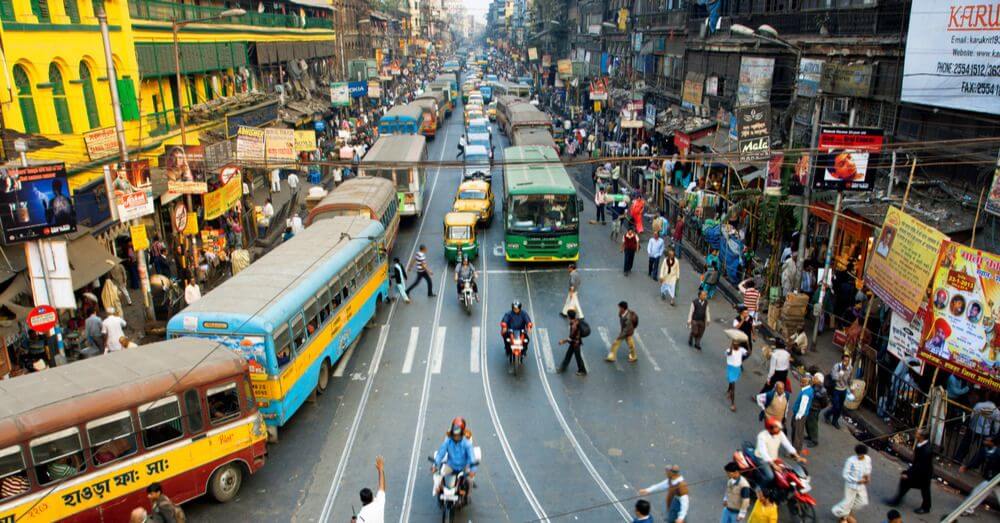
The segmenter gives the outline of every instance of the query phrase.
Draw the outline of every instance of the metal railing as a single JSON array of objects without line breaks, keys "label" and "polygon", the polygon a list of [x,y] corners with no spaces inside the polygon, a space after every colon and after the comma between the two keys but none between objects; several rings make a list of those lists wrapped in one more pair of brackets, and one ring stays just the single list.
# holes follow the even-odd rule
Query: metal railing
[{"label": "metal railing", "polygon": [[646,31],[658,29],[674,29],[683,28],[689,12],[687,8],[670,10],[636,15],[636,27]]},{"label": "metal railing", "polygon": [[[156,0],[129,0],[129,6],[130,16],[134,19],[138,19],[171,22],[177,20],[192,20],[208,18],[218,16],[228,8],[223,7],[201,6]],[[292,28],[301,27],[301,19],[295,15],[272,13],[249,12],[240,16],[207,21],[205,23],[211,24],[244,25],[266,27],[283,27]]]}]

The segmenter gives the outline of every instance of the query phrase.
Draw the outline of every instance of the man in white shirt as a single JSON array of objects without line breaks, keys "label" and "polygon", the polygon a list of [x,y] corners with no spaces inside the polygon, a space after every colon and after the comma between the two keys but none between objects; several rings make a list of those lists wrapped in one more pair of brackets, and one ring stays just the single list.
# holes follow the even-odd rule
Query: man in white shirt
[{"label": "man in white shirt", "polygon": [[665,246],[664,242],[659,233],[655,232],[648,241],[647,245],[648,265],[648,275],[655,280],[658,279],[658,272],[660,260],[663,255]]},{"label": "man in white shirt", "polygon": [[288,225],[292,230],[293,234],[298,234],[304,230],[303,219],[297,214],[293,214],[289,221]]},{"label": "man in white shirt", "polygon": [[855,454],[845,461],[842,476],[845,482],[844,491],[844,498],[832,508],[832,513],[839,518],[839,523],[858,523],[853,514],[869,504],[866,484],[870,483],[872,468],[872,460],[867,456],[868,448],[862,444],[857,444],[854,449]]},{"label": "man in white shirt", "polygon": [[288,176],[286,180],[293,194],[293,198],[296,193],[297,193],[299,181],[299,177],[292,171]]},{"label": "man in white shirt", "polygon": [[276,192],[280,192],[281,188],[280,180],[280,168],[274,168],[270,173],[270,187],[272,193]]},{"label": "man in white shirt", "polygon": [[666,501],[668,513],[667,521],[670,523],[684,523],[689,509],[689,500],[688,487],[680,471],[679,465],[667,466],[667,479],[643,489],[639,489],[639,494],[643,496],[658,492],[668,491]]},{"label": "man in white shirt", "polygon": [[375,464],[378,474],[378,488],[377,493],[373,495],[369,488],[363,488],[360,492],[360,496],[363,506],[357,515],[352,518],[352,521],[363,523],[384,523],[384,517],[386,497],[385,490],[384,460],[382,456],[377,456]]},{"label": "man in white shirt", "polygon": [[783,431],[781,421],[773,417],[768,417],[766,421],[766,428],[758,434],[755,449],[755,455],[759,462],[759,470],[763,478],[765,486],[775,479],[774,460],[779,457],[779,453],[782,448],[794,459],[799,462],[805,463],[806,459],[800,456]]},{"label": "man in white shirt", "polygon": [[775,383],[780,382],[786,382],[789,368],[791,355],[786,349],[783,342],[777,341],[769,360],[768,379],[761,391],[761,393],[767,392],[772,389]]},{"label": "man in white shirt", "polygon": [[201,293],[200,288],[197,283],[193,279],[189,279],[185,287],[184,295],[185,303],[189,305],[193,304],[201,298]]},{"label": "man in white shirt", "polygon": [[102,322],[102,333],[105,338],[105,348],[104,353],[119,351],[123,349],[119,339],[124,336],[124,328],[128,325],[124,319],[117,315],[114,306],[107,309],[108,316]]},{"label": "man in white shirt", "polygon": [[270,198],[268,198],[262,210],[263,216],[266,220],[270,221],[270,220],[274,215],[274,208],[272,202]]}]

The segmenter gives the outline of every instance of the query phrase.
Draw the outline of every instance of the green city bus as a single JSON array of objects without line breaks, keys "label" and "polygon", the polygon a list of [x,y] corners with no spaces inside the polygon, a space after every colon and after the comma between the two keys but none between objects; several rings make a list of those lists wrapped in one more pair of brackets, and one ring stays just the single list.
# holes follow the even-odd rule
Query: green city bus
[{"label": "green city bus", "polygon": [[507,261],[521,262],[576,261],[579,257],[579,210],[581,206],[573,183],[554,150],[547,146],[514,146],[504,149],[505,170],[504,175],[503,214],[505,241],[505,257]]}]

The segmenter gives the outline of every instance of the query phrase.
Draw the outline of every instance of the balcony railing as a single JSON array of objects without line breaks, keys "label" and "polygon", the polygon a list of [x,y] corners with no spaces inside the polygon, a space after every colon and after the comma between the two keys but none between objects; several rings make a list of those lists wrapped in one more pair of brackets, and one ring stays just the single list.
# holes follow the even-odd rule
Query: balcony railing
[{"label": "balcony railing", "polygon": [[[826,9],[807,9],[795,12],[751,13],[729,13],[722,16],[730,18],[732,24],[739,24],[754,28],[764,24],[770,25],[783,36],[800,35],[816,35],[821,33],[821,28],[825,28],[829,35],[834,36],[899,35],[899,27],[906,27],[910,4],[893,3],[866,8]],[[696,34],[708,14],[702,6],[694,6],[687,22],[689,34]]]},{"label": "balcony railing", "polygon": [[[179,20],[193,20],[209,18],[218,16],[227,9],[223,7],[200,6],[155,0],[129,0],[129,6],[130,16],[134,19],[150,20],[168,22]],[[272,13],[248,12],[242,16],[222,18],[204,22],[211,24],[243,25],[263,27],[279,27],[296,28],[301,27],[301,19],[295,15]]]},{"label": "balcony railing", "polygon": [[689,11],[685,8],[637,15],[637,27],[642,30],[647,31],[658,29],[678,29],[684,27]]}]

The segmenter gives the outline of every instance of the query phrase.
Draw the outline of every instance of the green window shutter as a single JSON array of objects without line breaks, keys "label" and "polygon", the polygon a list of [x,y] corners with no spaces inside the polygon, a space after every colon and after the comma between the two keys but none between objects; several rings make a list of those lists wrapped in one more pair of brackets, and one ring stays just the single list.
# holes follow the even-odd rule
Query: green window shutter
[{"label": "green window shutter", "polygon": [[15,16],[13,6],[13,0],[0,0],[0,19],[7,21],[15,21]]},{"label": "green window shutter", "polygon": [[92,0],[92,5],[93,11],[95,16],[105,9],[104,5],[105,5],[103,0]]},{"label": "green window shutter", "polygon": [[134,84],[132,78],[123,78],[117,80],[122,117],[124,121],[139,121],[140,115]]},{"label": "green window shutter", "polygon": [[69,107],[65,91],[61,72],[56,64],[52,63],[49,68],[49,81],[52,85],[53,102],[59,129],[61,134],[72,134],[73,130]]},{"label": "green window shutter", "polygon": [[88,122],[91,129],[100,128],[100,117],[98,109],[90,70],[86,63],[81,61],[80,66],[80,78],[82,86],[83,96],[88,118]]},{"label": "green window shutter", "polygon": [[32,13],[38,18],[40,22],[46,23],[50,22],[50,15],[47,0],[31,0],[31,5]]},{"label": "green window shutter", "polygon": [[205,75],[203,78],[205,92],[207,101],[214,99],[214,96],[212,83],[212,79],[210,75]]},{"label": "green window shutter", "polygon": [[40,130],[34,103],[30,80],[22,66],[16,65],[13,69],[13,77],[18,93],[18,101],[22,116],[25,132],[31,134],[38,134]]},{"label": "green window shutter", "polygon": [[73,24],[80,24],[80,19],[79,10],[77,5],[76,0],[63,0],[65,12],[68,17]]}]

